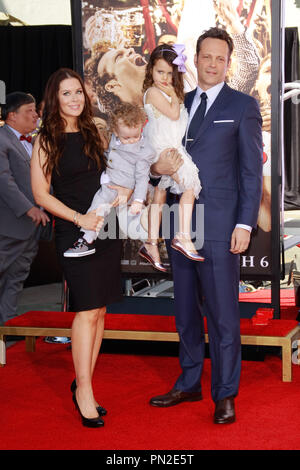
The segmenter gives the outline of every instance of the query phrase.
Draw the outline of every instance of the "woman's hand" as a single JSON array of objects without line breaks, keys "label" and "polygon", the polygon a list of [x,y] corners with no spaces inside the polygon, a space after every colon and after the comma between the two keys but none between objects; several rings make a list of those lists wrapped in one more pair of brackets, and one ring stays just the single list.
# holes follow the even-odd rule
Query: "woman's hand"
[{"label": "woman's hand", "polygon": [[91,211],[86,214],[81,214],[77,219],[78,225],[82,227],[83,229],[88,230],[99,231],[103,224],[104,220],[104,218],[96,215],[96,210],[92,210],[94,211]]}]

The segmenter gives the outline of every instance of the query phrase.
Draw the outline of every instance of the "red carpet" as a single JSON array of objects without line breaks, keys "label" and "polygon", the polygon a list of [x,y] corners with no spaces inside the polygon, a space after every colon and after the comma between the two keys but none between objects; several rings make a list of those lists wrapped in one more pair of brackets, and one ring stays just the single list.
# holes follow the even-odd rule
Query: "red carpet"
[{"label": "red carpet", "polygon": [[214,406],[210,396],[210,361],[206,360],[202,382],[204,398],[202,402],[182,404],[168,409],[151,408],[148,404],[150,396],[168,391],[179,373],[178,359],[173,357],[101,354],[95,374],[94,387],[96,397],[108,410],[104,428],[93,430],[83,428],[72,403],[69,386],[73,378],[71,353],[65,345],[49,345],[39,339],[35,353],[25,353],[24,340],[9,348],[7,352],[8,365],[0,369],[0,450],[17,449],[81,449],[150,450],[253,449],[300,449],[300,417],[299,410],[300,366],[293,365],[293,383],[281,382],[281,359],[269,356],[264,362],[243,361],[240,393],[236,400],[237,422],[231,425],[218,426],[211,423]]},{"label": "red carpet", "polygon": [[[239,302],[254,302],[271,303],[271,289],[259,289],[253,292],[239,293]],[[287,289],[280,289],[280,306],[295,306],[295,295],[294,288],[289,288]]]},{"label": "red carpet", "polygon": [[[105,320],[105,329],[110,330],[154,331],[172,332],[176,332],[175,317],[166,315],[153,315],[133,314],[107,313]],[[279,319],[270,319],[267,325],[254,325],[250,318],[241,318],[240,323],[240,329],[241,335],[276,336],[285,336],[299,324],[295,319],[298,311],[295,307],[286,307],[285,318]],[[74,312],[42,311],[29,311],[6,322],[5,326],[25,326],[36,327],[71,328],[75,314]],[[207,334],[207,324],[206,317],[204,317],[204,329]]]}]

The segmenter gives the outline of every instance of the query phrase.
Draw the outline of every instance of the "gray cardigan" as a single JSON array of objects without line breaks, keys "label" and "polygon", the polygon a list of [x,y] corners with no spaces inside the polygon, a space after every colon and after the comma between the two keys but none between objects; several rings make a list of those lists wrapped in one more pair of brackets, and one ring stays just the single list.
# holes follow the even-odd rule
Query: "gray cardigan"
[{"label": "gray cardigan", "polygon": [[155,156],[155,152],[151,147],[146,137],[143,135],[139,142],[132,144],[122,144],[113,133],[109,146],[107,158],[107,166],[106,173],[109,177],[110,181],[117,185],[132,189],[134,189],[133,200],[140,200],[144,201],[146,197],[149,178],[150,167],[154,160]]}]

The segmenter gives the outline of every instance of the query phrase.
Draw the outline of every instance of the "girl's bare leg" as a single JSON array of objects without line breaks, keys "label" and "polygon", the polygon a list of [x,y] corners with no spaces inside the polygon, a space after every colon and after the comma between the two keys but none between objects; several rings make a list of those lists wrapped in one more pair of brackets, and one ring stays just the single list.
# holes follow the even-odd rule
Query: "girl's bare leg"
[{"label": "girl's bare leg", "polygon": [[[179,232],[175,236],[176,239],[180,240],[181,243],[187,251],[197,254],[194,244],[191,239],[191,233],[190,235],[191,227],[191,222],[195,199],[194,192],[192,189],[183,192],[180,198],[179,207]],[[180,183],[179,178],[177,173],[173,173],[172,177],[179,185]]]},{"label": "girl's bare leg", "polygon": [[184,246],[186,250],[191,251],[197,253],[197,251],[191,239],[191,235],[190,235],[192,215],[195,199],[193,190],[186,190],[182,195],[180,199],[179,206],[179,231],[176,235],[176,238],[179,239]]},{"label": "girl's bare leg", "polygon": [[[157,243],[159,236],[159,232],[161,223],[162,213],[162,207],[166,200],[166,191],[159,188],[155,187],[153,200],[151,204],[149,209],[148,220],[148,237],[147,242],[153,243]],[[158,247],[159,246],[155,245],[147,244],[147,250],[155,261],[160,263],[160,257]]]}]

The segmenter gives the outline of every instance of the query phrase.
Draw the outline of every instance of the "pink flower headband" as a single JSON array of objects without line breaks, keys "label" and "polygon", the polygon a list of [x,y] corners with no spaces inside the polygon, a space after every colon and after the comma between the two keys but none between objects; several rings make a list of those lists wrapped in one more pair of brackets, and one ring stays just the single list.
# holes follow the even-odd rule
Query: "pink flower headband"
[{"label": "pink flower headband", "polygon": [[183,73],[186,73],[185,61],[187,60],[187,56],[183,54],[184,50],[185,50],[185,46],[181,44],[175,44],[171,46],[173,48],[171,49],[162,49],[161,52],[166,51],[175,52],[177,56],[172,63],[178,66],[178,70]]}]

